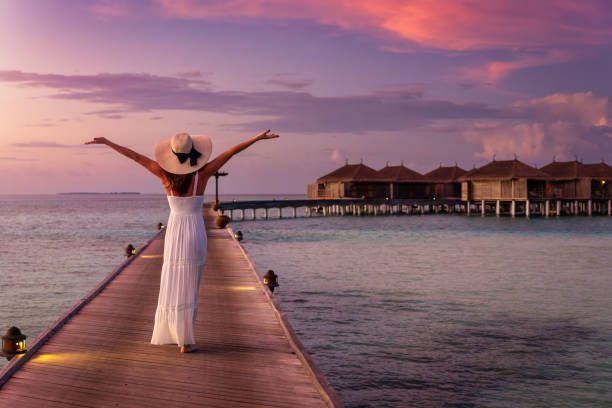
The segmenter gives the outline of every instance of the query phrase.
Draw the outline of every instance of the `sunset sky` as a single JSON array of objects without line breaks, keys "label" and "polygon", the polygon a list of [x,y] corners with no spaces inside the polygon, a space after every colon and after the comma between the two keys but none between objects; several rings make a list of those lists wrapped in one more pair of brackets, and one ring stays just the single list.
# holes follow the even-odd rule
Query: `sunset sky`
[{"label": "sunset sky", "polygon": [[137,165],[102,146],[85,146],[81,143],[99,135],[152,157],[154,144],[179,132],[209,135],[213,141],[213,155],[268,128],[282,137],[261,142],[234,158],[224,169],[231,174],[220,183],[223,193],[305,193],[306,184],[345,163],[364,163],[376,169],[401,162],[419,172],[427,172],[441,165],[479,166],[493,159],[518,159],[530,165],[543,166],[553,159],[612,163],[612,2],[605,0],[477,0],[463,1],[425,0],[201,0],[110,0],[106,1],[0,0],[0,186],[4,194],[53,193],[71,191],[120,191],[163,192],[158,180]]}]

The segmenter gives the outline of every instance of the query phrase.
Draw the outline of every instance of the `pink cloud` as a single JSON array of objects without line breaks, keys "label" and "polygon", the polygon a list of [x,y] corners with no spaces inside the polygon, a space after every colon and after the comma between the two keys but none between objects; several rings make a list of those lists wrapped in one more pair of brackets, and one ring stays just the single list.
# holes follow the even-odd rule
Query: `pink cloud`
[{"label": "pink cloud", "polygon": [[331,154],[330,157],[330,161],[337,164],[343,164],[348,160],[345,152],[339,149],[335,149]]},{"label": "pink cloud", "polygon": [[381,49],[391,52],[411,52],[424,49],[448,53],[494,50],[508,52],[508,58],[483,61],[480,65],[459,71],[459,76],[482,82],[495,82],[516,70],[567,61],[576,57],[582,47],[609,43],[612,38],[612,7],[610,3],[593,0],[574,1],[566,0],[519,1],[513,0],[475,0],[467,1],[445,0],[352,0],[209,0],[152,0],[146,1],[112,0],[98,0],[91,8],[92,12],[105,19],[130,14],[136,16],[147,15],[169,19],[208,20],[311,20],[323,25],[336,26],[348,31],[365,33],[379,40]]},{"label": "pink cloud", "polygon": [[513,119],[503,120],[478,121],[462,132],[466,140],[481,145],[482,150],[473,155],[477,158],[491,159],[495,155],[499,158],[508,158],[515,154],[528,160],[541,160],[550,159],[553,155],[561,159],[571,159],[577,156],[596,157],[612,153],[612,140],[610,136],[612,129],[608,125],[612,112],[612,105],[608,97],[599,97],[590,92],[569,94],[557,94],[515,103],[507,108],[508,117]]},{"label": "pink cloud", "polygon": [[612,7],[600,2],[592,1],[573,2],[565,0],[543,0],[538,2],[473,0],[469,2],[419,0],[357,0],[349,2],[341,0],[306,0],[299,2],[287,0],[157,0],[165,17],[190,19],[248,18],[267,19],[311,19],[323,24],[335,25],[348,30],[364,30],[390,34],[423,46],[456,51],[505,48],[526,48],[605,43],[612,37],[612,30],[608,23],[612,13]]},{"label": "pink cloud", "polygon": [[491,50],[502,50],[509,53],[509,58],[484,61],[478,66],[460,71],[460,76],[482,82],[495,82],[516,70],[567,61],[575,57],[580,47],[607,43],[612,39],[612,5],[592,0],[577,2],[565,0],[543,0],[535,2],[508,0],[493,1],[487,0],[458,1],[452,0],[375,0],[355,0],[350,2],[343,0],[306,0],[298,2],[287,0],[157,0],[158,13],[167,18],[192,19],[235,19],[284,20],[308,19],[324,25],[333,25],[349,31],[365,32],[379,39],[381,48],[391,52],[412,52],[423,48],[446,52],[457,52]]},{"label": "pink cloud", "polygon": [[536,98],[526,101],[520,101],[512,104],[511,109],[520,113],[525,113],[530,112],[540,120],[549,121],[566,121],[577,122],[585,126],[607,126],[612,120],[612,103],[608,97],[594,95],[592,91],[583,93],[565,94],[558,93],[541,98]]},{"label": "pink cloud", "polygon": [[574,54],[564,50],[547,50],[543,52],[531,53],[516,52],[511,54],[511,59],[502,61],[498,60],[481,63],[473,67],[464,68],[459,70],[460,74],[474,81],[478,81],[490,83],[495,83],[516,70],[559,63],[569,61],[574,58]]}]

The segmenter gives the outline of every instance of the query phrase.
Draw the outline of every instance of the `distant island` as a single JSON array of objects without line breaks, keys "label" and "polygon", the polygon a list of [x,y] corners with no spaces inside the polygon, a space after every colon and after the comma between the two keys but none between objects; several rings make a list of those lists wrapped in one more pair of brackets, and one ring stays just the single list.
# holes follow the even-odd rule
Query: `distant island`
[{"label": "distant island", "polygon": [[142,193],[138,192],[64,192],[62,193],[56,193],[59,195],[105,195],[109,194],[122,195],[138,195]]}]

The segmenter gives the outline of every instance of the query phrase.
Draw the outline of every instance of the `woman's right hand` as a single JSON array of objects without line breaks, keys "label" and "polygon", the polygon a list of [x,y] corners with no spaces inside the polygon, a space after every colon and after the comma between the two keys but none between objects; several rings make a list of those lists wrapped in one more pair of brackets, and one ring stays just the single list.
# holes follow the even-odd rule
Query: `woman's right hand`
[{"label": "woman's right hand", "polygon": [[89,141],[88,141],[83,144],[107,144],[108,140],[104,137],[96,137]]}]

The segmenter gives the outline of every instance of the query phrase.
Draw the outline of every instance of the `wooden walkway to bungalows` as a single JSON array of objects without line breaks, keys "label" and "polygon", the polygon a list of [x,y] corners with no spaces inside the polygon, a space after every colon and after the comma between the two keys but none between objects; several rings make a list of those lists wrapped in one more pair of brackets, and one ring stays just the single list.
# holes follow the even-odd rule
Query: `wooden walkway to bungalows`
[{"label": "wooden walkway to bungalows", "polygon": [[250,260],[228,230],[214,228],[214,212],[205,206],[204,212],[208,233],[208,248],[206,266],[199,293],[199,310],[195,328],[198,353],[180,354],[177,346],[154,346],[149,343],[152,330],[159,286],[163,247],[163,231],[158,234],[142,249],[103,282],[30,344],[28,354],[14,358],[0,374],[0,407],[164,407],[294,407],[343,406],[338,398],[303,348],[276,302],[264,288]]}]

